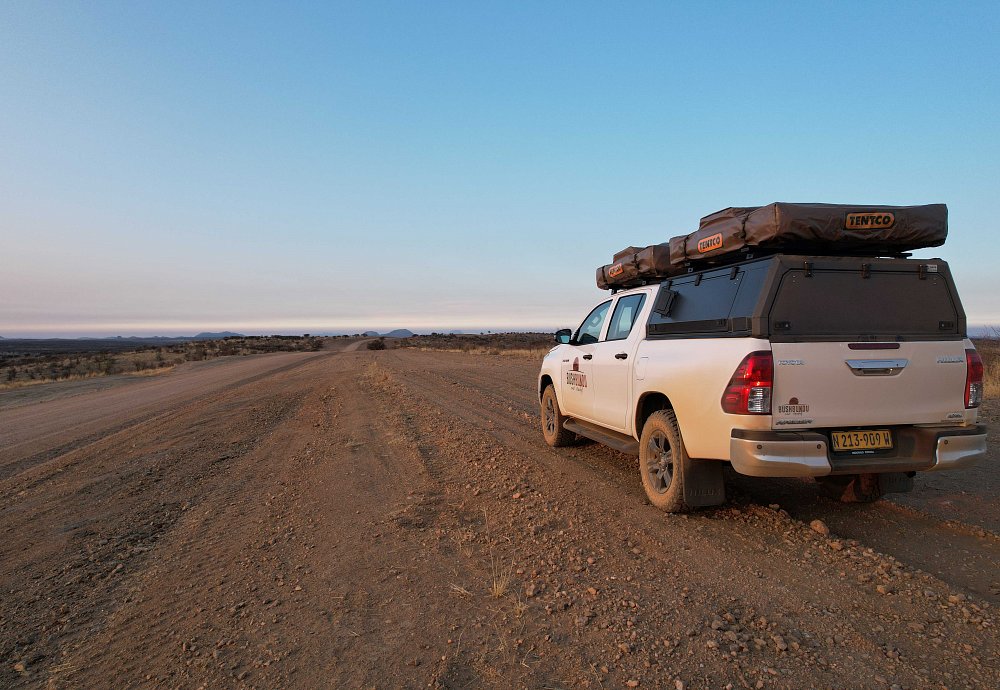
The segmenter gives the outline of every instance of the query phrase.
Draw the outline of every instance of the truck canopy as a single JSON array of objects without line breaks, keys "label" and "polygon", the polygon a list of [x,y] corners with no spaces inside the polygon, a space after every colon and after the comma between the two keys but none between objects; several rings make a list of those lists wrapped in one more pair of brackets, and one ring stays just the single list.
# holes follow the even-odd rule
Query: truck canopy
[{"label": "truck canopy", "polygon": [[773,343],[818,340],[862,341],[869,340],[929,340],[963,339],[966,335],[966,318],[946,262],[936,258],[931,260],[777,255],[725,267],[710,269],[662,281],[647,328],[648,338],[723,336],[769,338]]}]

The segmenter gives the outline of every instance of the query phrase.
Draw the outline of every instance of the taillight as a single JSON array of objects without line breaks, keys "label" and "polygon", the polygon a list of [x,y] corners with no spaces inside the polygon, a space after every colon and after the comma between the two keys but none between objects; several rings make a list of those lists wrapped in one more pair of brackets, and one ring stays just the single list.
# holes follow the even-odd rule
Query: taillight
[{"label": "taillight", "polygon": [[722,407],[725,412],[731,414],[771,414],[771,397],[773,377],[773,363],[771,351],[757,351],[746,356],[734,373],[722,397]]},{"label": "taillight", "polygon": [[965,393],[965,407],[969,409],[979,407],[982,401],[983,393],[983,387],[984,367],[982,359],[976,350],[972,349],[966,349],[967,375]]}]

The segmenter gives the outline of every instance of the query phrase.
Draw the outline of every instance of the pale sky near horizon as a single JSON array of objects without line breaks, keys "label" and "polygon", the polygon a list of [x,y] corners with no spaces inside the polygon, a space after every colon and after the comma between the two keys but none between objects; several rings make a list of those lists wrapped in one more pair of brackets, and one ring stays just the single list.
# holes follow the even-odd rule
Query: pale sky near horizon
[{"label": "pale sky near horizon", "polygon": [[1000,324],[995,228],[1000,212],[1000,7],[995,3],[790,3],[240,2],[7,2],[0,3],[0,336],[188,334],[204,330],[254,332],[529,329],[574,325],[600,297],[593,270],[623,246],[653,244],[697,228],[698,218],[721,208],[785,201],[904,204],[945,202],[951,212],[948,244],[917,253],[950,261],[971,324]]}]

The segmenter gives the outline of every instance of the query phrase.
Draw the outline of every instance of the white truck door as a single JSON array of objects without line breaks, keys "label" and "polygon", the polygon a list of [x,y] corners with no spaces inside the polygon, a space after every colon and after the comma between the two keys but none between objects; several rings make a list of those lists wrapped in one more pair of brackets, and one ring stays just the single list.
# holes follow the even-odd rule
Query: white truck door
[{"label": "white truck door", "polygon": [[631,374],[634,364],[633,360],[638,342],[644,337],[644,329],[640,321],[648,297],[644,292],[619,297],[615,305],[605,338],[594,347],[592,364],[593,368],[594,394],[593,421],[603,426],[625,433],[630,404],[631,388]]},{"label": "white truck door", "polygon": [[608,311],[612,301],[608,300],[595,307],[583,322],[575,334],[570,347],[566,348],[561,360],[560,403],[563,413],[569,416],[591,421],[593,415],[594,391],[592,376],[592,362],[595,348],[601,337],[607,320]]}]

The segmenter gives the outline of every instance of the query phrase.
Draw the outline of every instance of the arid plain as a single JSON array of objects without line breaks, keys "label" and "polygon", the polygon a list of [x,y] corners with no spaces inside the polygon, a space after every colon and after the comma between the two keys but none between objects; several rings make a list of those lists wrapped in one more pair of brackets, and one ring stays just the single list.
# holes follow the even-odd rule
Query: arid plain
[{"label": "arid plain", "polygon": [[[361,340],[331,339],[324,350],[190,361],[161,376],[71,381],[0,393],[0,686],[70,688],[484,687],[569,688],[1000,688],[996,608],[1000,600],[1000,480],[996,474],[998,401],[988,400],[982,414],[993,436],[989,462],[969,471],[918,477],[915,491],[864,507],[833,503],[805,481],[728,478],[729,505],[684,516],[662,514],[644,503],[632,459],[593,443],[554,450],[541,441],[535,389],[538,355],[392,348],[370,352]],[[809,527],[818,518],[829,534]]]}]

